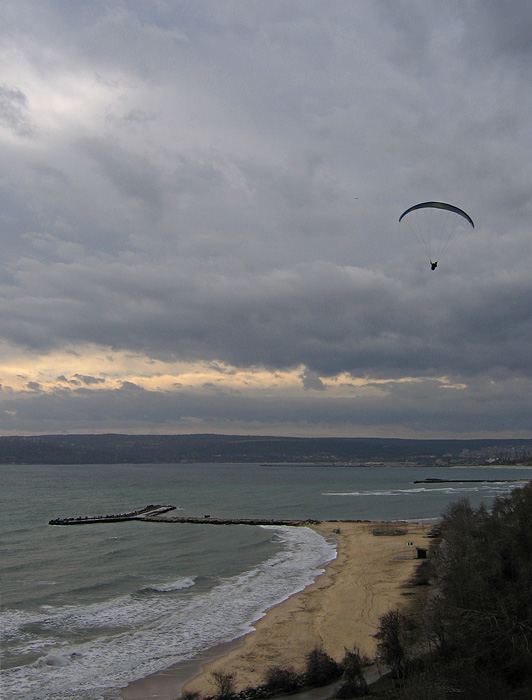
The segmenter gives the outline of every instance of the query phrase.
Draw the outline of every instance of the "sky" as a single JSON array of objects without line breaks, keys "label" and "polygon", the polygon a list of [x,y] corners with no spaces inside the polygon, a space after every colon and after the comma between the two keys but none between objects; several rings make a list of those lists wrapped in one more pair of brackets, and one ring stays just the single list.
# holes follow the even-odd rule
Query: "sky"
[{"label": "sky", "polygon": [[[86,0],[19,0],[0,4],[0,435],[59,433],[214,433],[268,435],[431,438],[532,437],[532,129],[532,4],[527,0],[353,0]],[[429,200],[449,202],[467,211],[476,227],[464,229],[431,271],[426,251],[400,216],[410,205]]]}]

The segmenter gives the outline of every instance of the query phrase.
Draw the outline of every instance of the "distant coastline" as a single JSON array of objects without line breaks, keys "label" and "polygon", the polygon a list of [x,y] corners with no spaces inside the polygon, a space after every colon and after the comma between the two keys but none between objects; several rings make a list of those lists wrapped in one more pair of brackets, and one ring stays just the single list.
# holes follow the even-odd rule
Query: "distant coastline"
[{"label": "distant coastline", "polygon": [[200,463],[258,463],[265,467],[282,464],[354,466],[532,466],[532,439],[456,439],[438,440],[383,438],[312,438],[199,434],[177,435],[74,434],[67,435],[0,436],[0,464],[114,464],[173,463],[187,464]]}]

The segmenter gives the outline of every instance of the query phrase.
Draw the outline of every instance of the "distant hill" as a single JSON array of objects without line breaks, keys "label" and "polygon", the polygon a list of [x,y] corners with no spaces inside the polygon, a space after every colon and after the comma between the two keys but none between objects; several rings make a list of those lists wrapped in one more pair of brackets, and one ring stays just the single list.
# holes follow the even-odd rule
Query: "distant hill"
[{"label": "distant hill", "polygon": [[360,464],[370,463],[455,464],[532,464],[532,439],[424,440],[365,438],[305,438],[262,436],[235,436],[208,434],[174,435],[140,435],[100,434],[96,435],[49,435],[0,437],[0,464],[68,464],[233,462],[246,463],[337,463]]}]

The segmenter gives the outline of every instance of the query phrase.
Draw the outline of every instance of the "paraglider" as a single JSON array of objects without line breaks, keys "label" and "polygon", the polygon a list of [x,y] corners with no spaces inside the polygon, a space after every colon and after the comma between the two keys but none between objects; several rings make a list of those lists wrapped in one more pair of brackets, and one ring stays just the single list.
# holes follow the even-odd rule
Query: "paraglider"
[{"label": "paraglider", "polygon": [[399,218],[399,222],[405,219],[409,229],[421,244],[429,260],[432,272],[437,268],[438,262],[454,241],[464,232],[471,227],[474,228],[474,223],[471,217],[463,210],[454,205],[435,201],[429,201],[413,205],[403,212]]}]

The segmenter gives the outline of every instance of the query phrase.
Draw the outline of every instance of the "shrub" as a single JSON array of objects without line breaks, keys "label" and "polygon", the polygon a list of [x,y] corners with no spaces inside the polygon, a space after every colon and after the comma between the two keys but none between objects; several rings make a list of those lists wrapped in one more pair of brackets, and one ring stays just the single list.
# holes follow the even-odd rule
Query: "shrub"
[{"label": "shrub", "polygon": [[341,673],[341,666],[336,662],[322,649],[316,648],[307,655],[306,664],[306,678],[308,685],[315,687],[325,685],[337,679]]},{"label": "shrub", "polygon": [[302,684],[300,676],[292,669],[289,669],[277,667],[270,667],[267,671],[265,677],[265,683],[267,690],[277,694],[290,693],[294,692],[300,688]]},{"label": "shrub", "polygon": [[368,688],[364,673],[364,666],[368,664],[368,658],[362,657],[357,647],[354,647],[352,651],[347,651],[341,663],[343,671],[340,687],[336,693],[336,697],[343,699],[359,697],[366,694]]},{"label": "shrub", "polygon": [[201,694],[197,691],[186,691],[180,696],[180,700],[199,700]]}]

